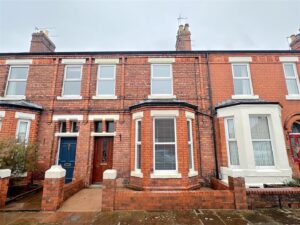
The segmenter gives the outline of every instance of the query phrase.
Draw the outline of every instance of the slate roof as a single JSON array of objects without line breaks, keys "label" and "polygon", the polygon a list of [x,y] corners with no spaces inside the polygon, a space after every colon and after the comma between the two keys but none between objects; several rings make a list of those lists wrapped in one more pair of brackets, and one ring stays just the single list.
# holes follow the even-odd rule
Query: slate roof
[{"label": "slate roof", "polygon": [[238,105],[247,104],[276,104],[280,105],[280,103],[278,102],[272,101],[268,101],[261,99],[229,99],[217,104],[216,104],[215,108],[216,110],[222,108]]},{"label": "slate roof", "polygon": [[195,110],[198,108],[196,105],[191,104],[184,101],[172,99],[148,99],[133,105],[128,108],[131,110],[137,108],[139,108],[145,106],[180,106],[187,107],[191,108]]},{"label": "slate roof", "polygon": [[41,111],[43,110],[42,106],[32,103],[28,101],[22,100],[0,100],[0,106],[5,106],[12,107],[23,108],[32,109],[36,110]]}]

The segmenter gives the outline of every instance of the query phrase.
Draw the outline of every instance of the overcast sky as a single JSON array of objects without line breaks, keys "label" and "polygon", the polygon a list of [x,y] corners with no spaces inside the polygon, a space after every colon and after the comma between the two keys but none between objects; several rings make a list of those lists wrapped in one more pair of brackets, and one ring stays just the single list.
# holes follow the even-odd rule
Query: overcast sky
[{"label": "overcast sky", "polygon": [[297,32],[300,27],[300,0],[184,0],[180,1],[176,0],[112,0],[108,1],[100,0],[0,0],[0,52],[21,52],[28,51],[30,45],[31,35],[35,27],[50,28],[50,37],[56,45],[56,51],[112,51],[135,50],[174,50],[178,25],[177,18],[180,14],[189,18],[185,22],[189,22],[193,40],[192,45],[193,50],[213,50],[282,49],[288,49],[287,37]]}]

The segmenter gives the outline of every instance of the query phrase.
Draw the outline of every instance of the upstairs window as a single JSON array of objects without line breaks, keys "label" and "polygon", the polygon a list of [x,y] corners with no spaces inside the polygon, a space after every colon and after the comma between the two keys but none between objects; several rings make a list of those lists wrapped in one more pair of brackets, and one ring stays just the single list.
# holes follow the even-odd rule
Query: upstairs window
[{"label": "upstairs window", "polygon": [[237,95],[252,95],[252,87],[250,75],[249,66],[248,64],[232,64],[233,75],[234,89],[234,94]]},{"label": "upstairs window", "polygon": [[269,130],[268,117],[264,115],[260,115],[258,116],[250,116],[250,121],[251,133],[254,156],[256,166],[260,167],[261,166],[274,166],[274,161],[272,147],[271,139]]},{"label": "upstairs window", "polygon": [[154,121],[154,149],[155,167],[155,171],[173,171],[173,172],[177,170],[176,151],[176,145],[175,122],[175,118],[155,118]]},{"label": "upstairs window", "polygon": [[114,65],[99,65],[97,80],[97,95],[100,96],[115,96],[115,82],[116,66]]},{"label": "upstairs window", "polygon": [[28,73],[28,66],[11,66],[10,69],[7,84],[6,92],[6,96],[25,96],[26,85],[27,81]]},{"label": "upstairs window", "polygon": [[162,96],[166,95],[171,95],[173,94],[172,79],[172,68],[171,64],[152,64],[151,67],[151,95],[162,95]]},{"label": "upstairs window", "polygon": [[288,91],[288,95],[300,95],[300,89],[299,80],[295,64],[293,63],[285,63],[283,64],[284,68],[284,71],[287,88]]},{"label": "upstairs window", "polygon": [[29,137],[29,131],[30,125],[30,121],[24,120],[20,120],[18,121],[16,137],[18,142],[21,143],[28,143]]},{"label": "upstairs window", "polygon": [[226,118],[225,121],[225,127],[226,141],[228,154],[229,164],[232,166],[238,166],[239,164],[239,157],[238,150],[237,141],[235,133],[234,120],[233,118]]},{"label": "upstairs window", "polygon": [[67,65],[65,68],[64,82],[63,87],[63,91],[62,95],[65,96],[80,96],[81,88],[82,69],[82,66],[72,65]]}]

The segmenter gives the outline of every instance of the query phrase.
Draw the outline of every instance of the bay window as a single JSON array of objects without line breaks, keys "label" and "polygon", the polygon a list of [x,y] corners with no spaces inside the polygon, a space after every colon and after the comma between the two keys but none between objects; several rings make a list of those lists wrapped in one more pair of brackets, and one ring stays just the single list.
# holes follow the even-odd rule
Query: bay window
[{"label": "bay window", "polygon": [[63,87],[63,91],[62,95],[67,97],[70,96],[80,96],[81,90],[81,86],[82,70],[82,66],[78,65],[66,65],[65,70],[64,80]]},{"label": "bay window", "polygon": [[27,83],[28,71],[29,67],[27,66],[11,66],[10,69],[7,83],[6,92],[6,96],[25,96],[26,84]]},{"label": "bay window", "polygon": [[189,170],[194,171],[194,163],[193,146],[193,142],[192,125],[192,121],[193,120],[189,119],[187,121],[188,138],[188,150],[189,166]]},{"label": "bay window", "polygon": [[154,165],[155,171],[159,172],[160,171],[177,171],[176,141],[175,122],[175,118],[154,118],[154,161],[155,161]]},{"label": "bay window", "polygon": [[268,121],[268,117],[265,115],[251,115],[250,117],[250,121],[251,135],[254,154],[255,165],[258,167],[263,166],[274,166],[274,159],[273,155],[272,144],[270,134]]},{"label": "bay window", "polygon": [[140,171],[141,169],[141,120],[139,119],[140,120],[136,120],[136,127],[135,144],[135,171]]},{"label": "bay window", "polygon": [[19,120],[18,122],[16,136],[18,142],[21,143],[28,143],[29,137],[30,121],[26,120]]},{"label": "bay window", "polygon": [[230,166],[237,166],[240,164],[239,161],[239,157],[238,150],[237,141],[235,133],[234,120],[233,118],[225,118],[225,128],[226,142],[228,155],[229,163]]}]

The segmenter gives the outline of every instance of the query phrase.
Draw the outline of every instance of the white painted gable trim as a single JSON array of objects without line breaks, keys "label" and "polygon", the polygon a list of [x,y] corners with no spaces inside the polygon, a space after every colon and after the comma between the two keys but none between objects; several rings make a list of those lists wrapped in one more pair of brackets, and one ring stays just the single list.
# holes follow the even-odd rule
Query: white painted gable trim
[{"label": "white painted gable trim", "polygon": [[20,119],[24,119],[35,120],[35,114],[25,113],[20,112],[16,112],[15,114],[15,118]]},{"label": "white painted gable trim", "polygon": [[60,121],[71,120],[82,121],[83,119],[83,115],[53,115],[53,121]]},{"label": "white painted gable trim", "polygon": [[99,59],[95,59],[95,63],[98,64],[117,64],[119,63],[119,59],[117,58],[111,58],[101,59],[97,58]]},{"label": "white painted gable trim", "polygon": [[108,115],[89,115],[89,119],[90,121],[94,121],[109,120],[115,120],[113,121],[119,120],[119,115],[115,114],[110,114],[112,115],[106,114]]},{"label": "white painted gable trim", "polygon": [[246,62],[247,63],[248,62],[252,62],[252,58],[250,57],[229,57],[229,62],[232,63]]},{"label": "white painted gable trim", "polygon": [[86,61],[86,59],[62,59],[61,63],[64,64],[84,64]]},{"label": "white painted gable trim", "polygon": [[25,65],[32,64],[32,59],[9,59],[11,60],[6,60],[6,64],[11,65]]},{"label": "white painted gable trim", "polygon": [[298,62],[298,57],[279,57],[280,62]]},{"label": "white painted gable trim", "polygon": [[163,63],[161,64],[166,63],[173,63],[175,62],[175,58],[148,58],[148,63],[158,63],[156,64]]},{"label": "white painted gable trim", "polygon": [[177,110],[151,110],[151,116],[153,117],[157,116],[159,117],[170,116],[174,117],[175,115],[175,117],[179,116],[179,111]]}]

